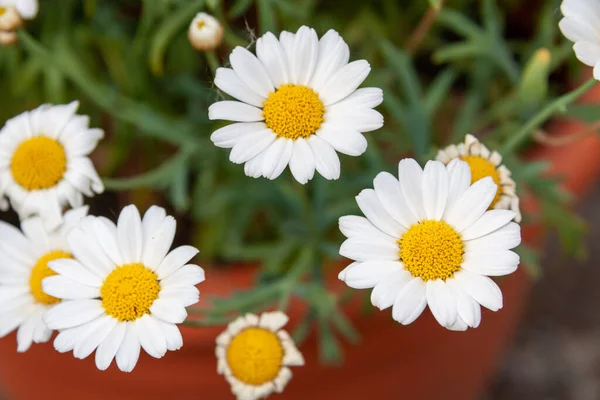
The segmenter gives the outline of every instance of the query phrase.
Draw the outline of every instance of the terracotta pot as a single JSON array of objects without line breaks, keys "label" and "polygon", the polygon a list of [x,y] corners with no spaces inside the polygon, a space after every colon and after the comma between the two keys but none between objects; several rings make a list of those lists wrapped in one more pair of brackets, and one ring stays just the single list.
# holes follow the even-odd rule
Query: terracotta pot
[{"label": "terracotta pot", "polygon": [[[345,359],[343,367],[327,367],[318,364],[316,339],[314,332],[301,348],[307,362],[305,367],[294,369],[294,377],[281,398],[296,399],[329,400],[333,398],[362,399],[369,397],[419,399],[467,399],[475,397],[481,390],[500,359],[518,324],[531,284],[525,273],[520,271],[501,282],[505,308],[497,313],[484,311],[481,327],[463,333],[451,332],[440,327],[428,311],[412,325],[404,327],[392,321],[389,310],[364,316],[354,304],[346,311],[362,337],[359,345],[345,345]],[[177,352],[170,352],[161,360],[153,359],[143,353],[135,370],[130,374],[120,373],[113,364],[108,371],[100,372],[95,368],[93,358],[75,360],[71,353],[61,354],[54,351],[51,344],[35,345],[25,354],[16,354],[16,339],[14,334],[0,341],[0,380],[2,389],[10,399],[125,399],[200,398],[215,400],[232,398],[227,383],[217,374],[214,353],[214,339],[221,330],[216,328],[203,329],[183,328],[184,348]],[[580,196],[595,183],[600,174],[600,139],[593,135],[561,148],[537,148],[531,157],[549,160],[552,165],[552,173],[562,175],[567,189]],[[252,285],[256,269],[247,267],[208,271],[208,281],[201,285],[202,295],[220,295]],[[581,124],[574,122],[556,122],[550,131],[565,135],[581,129]],[[523,227],[524,240],[533,244],[539,237],[539,228]],[[600,100],[600,90],[587,97],[595,101]],[[291,326],[300,314],[293,310]],[[339,284],[332,275],[330,284],[335,288]]]}]

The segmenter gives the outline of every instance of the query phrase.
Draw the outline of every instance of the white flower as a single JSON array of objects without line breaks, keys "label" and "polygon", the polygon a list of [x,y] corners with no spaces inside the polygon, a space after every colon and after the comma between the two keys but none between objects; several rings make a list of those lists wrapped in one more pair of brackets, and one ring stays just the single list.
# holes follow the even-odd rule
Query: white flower
[{"label": "white flower", "polygon": [[304,359],[287,332],[281,329],[287,322],[288,318],[283,312],[265,312],[259,317],[253,314],[248,314],[235,320],[229,324],[227,330],[220,334],[217,339],[216,354],[218,361],[217,370],[219,374],[223,374],[231,386],[232,392],[239,400],[254,400],[267,397],[274,392],[282,392],[292,376],[289,366],[304,366]]},{"label": "white flower", "polygon": [[565,36],[574,43],[574,50],[578,59],[585,64],[594,68],[594,75],[595,79],[600,80],[600,2],[596,0],[563,0],[561,10],[564,16],[558,25]]},{"label": "white flower", "polygon": [[236,164],[245,163],[245,173],[249,176],[276,179],[288,165],[295,179],[303,184],[313,178],[315,168],[325,179],[338,179],[340,174],[340,161],[336,152],[358,157],[367,149],[367,142],[362,133],[379,129],[383,124],[383,115],[372,109],[383,101],[382,89],[375,88],[357,89],[370,72],[370,64],[364,60],[349,62],[349,47],[335,30],[330,30],[319,40],[314,29],[302,26],[296,34],[283,31],[278,39],[271,33],[267,33],[256,42],[256,57],[243,47],[234,48],[229,58],[232,68],[218,68],[214,82],[218,88],[240,101],[220,101],[209,107],[209,119],[237,121],[212,133],[211,139],[217,147],[232,148],[229,159]]},{"label": "white flower", "polygon": [[[0,21],[3,16],[11,10],[15,10],[19,15],[22,19],[34,19],[38,12],[38,0],[0,0]],[[15,29],[13,28],[8,30]]]},{"label": "white flower", "polygon": [[209,51],[213,50],[220,45],[223,37],[223,28],[217,19],[206,13],[202,12],[197,14],[190,24],[188,31],[188,38],[193,47],[201,51]]},{"label": "white flower", "polygon": [[13,31],[21,26],[23,22],[21,17],[15,8],[11,7],[8,8],[0,7],[0,33],[6,35],[11,34],[15,36],[17,35]]},{"label": "white flower", "polygon": [[43,290],[49,294],[64,300],[45,314],[44,319],[49,328],[61,331],[54,341],[55,348],[60,352],[73,351],[75,358],[84,359],[96,349],[96,366],[102,370],[108,368],[114,357],[120,370],[127,372],[132,371],[138,360],[141,346],[151,357],[160,358],[165,355],[167,350],[178,350],[183,344],[181,335],[176,325],[183,322],[187,316],[186,307],[198,302],[199,292],[195,285],[205,280],[202,267],[186,263],[197,254],[198,250],[190,246],[181,246],[169,252],[175,234],[176,222],[163,208],[153,206],[147,211],[142,220],[136,206],[130,205],[122,210],[117,225],[103,217],[86,217],[81,223],[81,227],[72,231],[67,237],[74,260],[58,260],[50,263],[50,267],[59,274],[43,280]]},{"label": "white flower", "polygon": [[83,194],[90,196],[103,192],[104,187],[88,155],[94,150],[98,142],[103,136],[103,130],[89,128],[89,117],[75,114],[79,103],[75,101],[69,104],[56,106],[44,105],[8,120],[0,132],[0,208],[5,209],[9,206],[6,197],[22,219],[38,213],[51,229],[61,223],[62,209],[68,204],[74,207],[80,207],[83,203]]},{"label": "white flower", "polygon": [[371,299],[373,305],[381,309],[393,306],[392,317],[403,325],[412,323],[428,305],[436,320],[447,329],[462,330],[479,325],[481,318],[480,304],[494,312],[502,308],[502,294],[498,286],[488,276],[506,275],[515,271],[519,263],[519,256],[510,250],[519,244],[521,239],[519,225],[511,221],[516,214],[509,210],[487,210],[496,193],[496,186],[488,176],[471,185],[470,169],[466,163],[457,159],[451,161],[447,167],[439,161],[429,161],[423,170],[413,159],[405,159],[399,163],[399,180],[387,172],[380,173],[374,180],[374,189],[365,189],[357,197],[357,203],[366,217],[348,216],[340,218],[340,230],[348,239],[341,245],[340,254],[355,261],[338,275],[348,286],[358,289],[373,288]]},{"label": "white flower", "polygon": [[18,352],[25,352],[33,342],[40,343],[48,341],[52,332],[42,320],[42,315],[60,300],[45,293],[42,288],[42,279],[56,274],[47,264],[53,260],[72,257],[65,236],[74,228],[78,226],[81,220],[87,213],[87,206],[65,212],[62,226],[55,230],[48,231],[38,216],[23,220],[21,224],[22,232],[11,225],[0,221],[0,310],[0,338],[17,329]]},{"label": "white flower", "polygon": [[469,134],[465,138],[464,142],[457,145],[451,145],[438,151],[436,159],[447,165],[452,159],[459,158],[467,163],[470,167],[472,183],[487,176],[491,177],[498,188],[496,195],[490,205],[490,209],[508,209],[515,212],[515,222],[520,223],[522,218],[519,205],[520,201],[516,191],[516,184],[511,177],[511,173],[502,162],[502,156],[496,151],[491,152],[485,145],[479,142],[477,138]]}]

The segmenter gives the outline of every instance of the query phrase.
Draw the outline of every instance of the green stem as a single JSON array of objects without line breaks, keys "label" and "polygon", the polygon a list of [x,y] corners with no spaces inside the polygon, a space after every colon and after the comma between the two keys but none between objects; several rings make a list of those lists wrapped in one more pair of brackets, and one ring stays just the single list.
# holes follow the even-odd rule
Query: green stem
[{"label": "green stem", "polygon": [[500,149],[500,154],[507,154],[515,150],[520,145],[540,126],[556,113],[561,112],[568,106],[592,88],[597,82],[594,78],[592,78],[576,89],[558,98],[536,114],[530,120],[526,122],[524,126],[510,137],[507,141]]},{"label": "green stem", "polygon": [[217,68],[219,68],[220,65],[218,60],[214,51],[210,51],[205,53],[205,56],[208,64],[211,70],[213,77],[216,76],[216,72]]}]

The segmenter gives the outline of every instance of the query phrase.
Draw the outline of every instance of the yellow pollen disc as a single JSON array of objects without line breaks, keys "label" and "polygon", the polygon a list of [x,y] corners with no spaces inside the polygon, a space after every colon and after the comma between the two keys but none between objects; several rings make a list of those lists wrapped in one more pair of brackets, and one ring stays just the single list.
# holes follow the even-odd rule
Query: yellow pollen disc
[{"label": "yellow pollen disc", "polygon": [[295,140],[301,137],[308,138],[319,129],[324,119],[325,107],[314,90],[305,86],[290,84],[286,84],[280,86],[276,91],[271,93],[263,105],[263,115],[267,126],[280,137],[283,137]]},{"label": "yellow pollen disc", "polygon": [[19,145],[12,156],[11,165],[11,171],[14,179],[19,185],[28,190],[32,190],[47,189],[55,186],[62,178],[66,170],[66,155],[63,146],[55,140],[45,136],[39,136],[25,140]]},{"label": "yellow pollen disc", "polygon": [[142,264],[139,263],[120,265],[106,277],[100,289],[101,295],[102,305],[108,315],[115,317],[121,322],[126,321],[134,321],[148,313],[151,306],[158,296],[160,287],[157,275]]},{"label": "yellow pollen disc", "polygon": [[459,234],[449,225],[445,221],[425,220],[411,226],[398,241],[400,249],[399,257],[407,270],[415,277],[420,277],[425,281],[439,279],[445,280],[452,277],[454,273],[460,270],[463,261],[464,245]]},{"label": "yellow pollen disc", "polygon": [[203,21],[199,21],[197,24],[197,28],[200,30],[204,28],[206,25],[207,24]]},{"label": "yellow pollen disc", "polygon": [[231,370],[233,375],[240,381],[249,385],[260,385],[274,380],[278,375],[280,371],[284,354],[282,346],[276,334],[271,331],[260,328],[247,328],[235,336],[232,340],[227,350],[227,361]]},{"label": "yellow pollen disc", "polygon": [[0,16],[4,15],[6,12],[7,11],[6,8],[2,7],[0,7]]},{"label": "yellow pollen disc", "polygon": [[60,301],[60,299],[49,295],[44,292],[42,288],[42,280],[46,278],[58,274],[48,267],[48,263],[57,259],[72,258],[70,254],[59,250],[47,253],[38,260],[32,269],[29,281],[30,289],[31,293],[36,301],[36,302],[48,305],[54,304]]},{"label": "yellow pollen disc", "polygon": [[501,196],[502,192],[499,175],[494,164],[489,161],[489,160],[479,156],[465,156],[460,158],[469,165],[471,172],[471,184],[485,177],[490,176],[498,187],[495,197],[489,207],[489,209],[492,209],[494,205],[498,202]]}]

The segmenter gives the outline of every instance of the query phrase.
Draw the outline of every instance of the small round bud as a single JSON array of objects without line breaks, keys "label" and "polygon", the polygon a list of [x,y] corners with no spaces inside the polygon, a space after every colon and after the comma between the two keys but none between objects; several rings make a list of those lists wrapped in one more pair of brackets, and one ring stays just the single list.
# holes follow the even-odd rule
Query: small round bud
[{"label": "small round bud", "polygon": [[217,19],[206,13],[201,12],[197,14],[191,23],[188,32],[188,38],[193,47],[200,51],[212,51],[220,45],[223,37],[223,28]]},{"label": "small round bud", "polygon": [[12,32],[0,31],[0,46],[6,46],[11,45],[17,42],[18,41],[18,37],[16,33],[11,31]]},{"label": "small round bud", "polygon": [[20,27],[24,23],[20,15],[15,8],[11,7],[0,7],[0,31],[13,31]]}]

